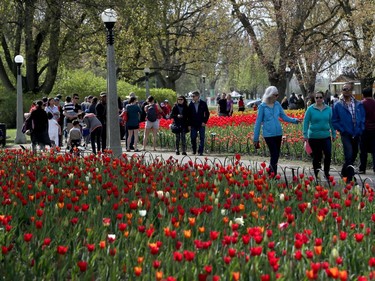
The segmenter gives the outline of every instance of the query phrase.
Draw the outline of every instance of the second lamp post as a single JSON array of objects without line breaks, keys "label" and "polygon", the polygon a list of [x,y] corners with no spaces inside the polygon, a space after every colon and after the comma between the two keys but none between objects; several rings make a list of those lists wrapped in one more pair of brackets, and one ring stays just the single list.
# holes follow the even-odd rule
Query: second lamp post
[{"label": "second lamp post", "polygon": [[107,136],[106,137],[107,141],[108,149],[112,151],[113,156],[117,157],[121,156],[122,152],[120,133],[119,115],[119,111],[117,91],[117,84],[115,64],[114,39],[113,28],[117,20],[117,16],[116,12],[112,9],[106,9],[101,15],[102,20],[106,26],[107,32],[107,104],[106,108],[107,112],[106,123]]}]

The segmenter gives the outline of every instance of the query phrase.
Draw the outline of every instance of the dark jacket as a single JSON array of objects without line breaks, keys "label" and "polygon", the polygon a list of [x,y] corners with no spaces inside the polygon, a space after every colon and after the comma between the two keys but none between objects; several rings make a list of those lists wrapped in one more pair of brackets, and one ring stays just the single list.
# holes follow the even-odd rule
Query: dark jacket
[{"label": "dark jacket", "polygon": [[[180,106],[177,104],[175,104],[173,108],[171,113],[170,118],[173,119],[175,124],[180,127],[186,129],[188,126],[188,107],[189,106],[185,105]],[[183,110],[181,112],[182,118],[177,117],[180,113],[179,107]]]},{"label": "dark jacket", "polygon": [[188,109],[188,122],[189,126],[196,128],[200,128],[202,124],[203,123],[207,124],[210,114],[209,110],[208,109],[207,103],[199,99],[198,110],[196,110],[195,105],[193,101],[190,102]]},{"label": "dark jacket", "polygon": [[106,104],[99,102],[96,106],[96,116],[100,121],[102,123],[103,127],[106,125]]},{"label": "dark jacket", "polygon": [[43,109],[39,107],[38,108],[32,111],[29,118],[32,123],[32,128],[34,133],[39,133],[48,132],[48,119],[47,112]]}]

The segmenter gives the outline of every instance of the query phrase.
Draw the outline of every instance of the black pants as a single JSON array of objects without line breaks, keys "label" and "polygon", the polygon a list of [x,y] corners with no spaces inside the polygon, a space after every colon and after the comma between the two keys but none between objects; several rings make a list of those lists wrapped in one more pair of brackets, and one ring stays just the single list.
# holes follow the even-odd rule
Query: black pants
[{"label": "black pants", "polygon": [[359,170],[365,172],[366,170],[368,153],[372,153],[372,163],[373,171],[375,171],[375,131],[371,131],[365,130],[362,135],[360,141],[360,163]]},{"label": "black pants", "polygon": [[97,127],[90,133],[91,143],[92,150],[95,155],[97,153],[97,149],[99,152],[101,149],[101,143],[102,127]]},{"label": "black pants", "polygon": [[343,146],[345,161],[342,167],[341,173],[342,177],[347,177],[347,182],[348,182],[352,181],[354,174],[354,170],[353,166],[355,162],[358,153],[359,147],[359,138],[358,136],[354,137],[345,133],[341,133],[341,139]]},{"label": "black pants", "polygon": [[280,135],[281,136],[268,137],[264,137],[265,140],[270,152],[270,164],[269,169],[270,167],[272,173],[273,171],[275,175],[277,174],[277,170],[278,160],[279,159],[281,146],[282,136]]},{"label": "black pants", "polygon": [[312,150],[313,163],[313,167],[315,176],[317,176],[318,172],[321,168],[321,163],[323,155],[324,153],[324,172],[325,176],[329,175],[331,160],[331,154],[332,148],[331,139],[329,136],[328,138],[320,139],[312,139],[312,138],[308,140],[310,146]]},{"label": "black pants", "polygon": [[179,149],[180,140],[181,141],[182,151],[186,153],[186,134],[185,130],[180,131],[182,132],[176,134],[176,152],[177,152],[181,151]]},{"label": "black pants", "polygon": [[127,142],[128,136],[129,135],[127,123],[125,126],[125,135],[124,133],[125,141],[125,148],[129,147],[131,149],[134,149],[134,134],[132,135],[131,140],[129,146],[128,146]]}]

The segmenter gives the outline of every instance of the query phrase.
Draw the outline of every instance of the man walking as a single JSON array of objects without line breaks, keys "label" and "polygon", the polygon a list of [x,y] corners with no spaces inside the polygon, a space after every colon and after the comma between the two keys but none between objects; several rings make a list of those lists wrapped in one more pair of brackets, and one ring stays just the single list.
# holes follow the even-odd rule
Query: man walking
[{"label": "man walking", "polygon": [[334,105],[333,112],[332,122],[334,129],[340,132],[341,139],[343,146],[345,160],[341,172],[341,177],[347,177],[347,182],[352,181],[354,174],[354,170],[353,166],[358,153],[360,137],[364,129],[365,123],[365,111],[362,103],[354,99],[352,95],[354,84],[352,83],[346,83],[342,89],[342,96],[338,102]]},{"label": "man walking", "polygon": [[188,120],[189,128],[191,131],[190,135],[191,137],[191,141],[193,153],[195,155],[197,151],[197,137],[199,132],[200,141],[198,149],[198,153],[201,157],[203,155],[205,138],[205,127],[208,121],[210,114],[208,108],[207,103],[200,99],[200,94],[198,91],[194,91],[191,95],[192,95],[192,100],[189,105],[188,110]]}]

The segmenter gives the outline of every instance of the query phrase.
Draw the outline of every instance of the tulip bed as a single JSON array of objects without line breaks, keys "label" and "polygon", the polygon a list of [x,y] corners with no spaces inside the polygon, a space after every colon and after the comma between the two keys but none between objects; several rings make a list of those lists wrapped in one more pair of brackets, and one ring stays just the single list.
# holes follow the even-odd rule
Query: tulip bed
[{"label": "tulip bed", "polygon": [[[254,155],[260,155],[263,157],[268,157],[269,153],[265,143],[261,137],[261,149],[256,150],[253,145],[253,134],[257,111],[248,111],[244,113],[236,112],[232,117],[221,117],[217,116],[216,112],[212,110],[211,116],[207,125],[206,134],[206,141],[205,146],[206,152],[216,154],[214,153],[234,154],[236,153]],[[304,141],[302,130],[302,124],[297,125],[283,122],[283,141],[281,149],[281,157],[294,160],[305,160],[310,161],[309,157],[304,151],[303,145]],[[173,120],[161,119],[158,142],[158,146],[164,148],[175,150],[175,135],[168,129]],[[342,150],[342,145],[340,140],[333,142],[332,149],[332,163],[337,164],[343,163],[344,157]],[[286,110],[287,116],[303,119],[304,115],[304,110]],[[187,136],[187,145],[190,149],[190,135]]]},{"label": "tulip bed", "polygon": [[68,154],[49,153],[33,155],[29,151],[13,150],[1,150],[0,155],[0,227],[0,275],[3,280],[221,280],[375,280],[375,252],[374,235],[375,213],[373,201],[374,192],[367,184],[363,191],[356,185],[337,182],[333,188],[314,185],[312,179],[302,174],[296,176],[288,186],[279,178],[269,179],[265,162],[256,169],[242,165],[240,155],[236,155],[231,165],[223,166],[214,163],[189,161],[180,164],[174,159],[163,160],[124,154],[118,159],[112,159],[108,154],[75,158]]}]

